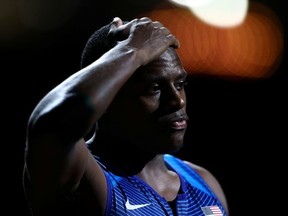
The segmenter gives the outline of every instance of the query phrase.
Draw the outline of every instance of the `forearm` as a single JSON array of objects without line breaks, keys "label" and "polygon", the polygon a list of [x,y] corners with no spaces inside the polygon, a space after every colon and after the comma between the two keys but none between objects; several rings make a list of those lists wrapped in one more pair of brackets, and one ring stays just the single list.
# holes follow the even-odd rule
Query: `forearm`
[{"label": "forearm", "polygon": [[87,133],[106,110],[119,90],[141,64],[141,60],[138,59],[136,51],[124,45],[118,45],[105,54],[95,62],[78,72],[74,74],[65,80],[45,96],[35,109],[30,120],[31,126],[40,119],[44,126],[47,133],[46,125],[52,130],[58,130],[57,132],[63,136],[72,138],[73,133],[75,139],[83,137]]},{"label": "forearm", "polygon": [[67,83],[71,84],[68,90],[67,88],[68,93],[85,95],[88,99],[94,110],[94,115],[93,119],[95,120],[99,119],[106,110],[118,92],[121,88],[138,68],[142,64],[140,59],[137,58],[137,51],[133,49],[126,46],[120,46],[116,47],[105,54],[99,59],[90,65],[79,72],[75,74],[62,84],[66,85]]}]

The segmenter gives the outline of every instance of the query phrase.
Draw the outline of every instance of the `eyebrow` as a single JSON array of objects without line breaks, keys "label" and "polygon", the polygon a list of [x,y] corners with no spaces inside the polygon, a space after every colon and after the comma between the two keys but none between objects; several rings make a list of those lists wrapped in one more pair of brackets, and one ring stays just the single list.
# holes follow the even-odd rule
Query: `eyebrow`
[{"label": "eyebrow", "polygon": [[186,73],[185,69],[182,69],[178,77],[178,79],[185,78],[187,77],[187,71]]},{"label": "eyebrow", "polygon": [[[137,81],[143,81],[144,78],[144,81],[151,82],[158,82],[164,79],[163,78],[162,76],[158,76],[153,74],[148,74],[150,75],[144,75],[138,78]],[[177,73],[176,77],[177,75],[176,79],[178,80],[184,78],[188,77],[187,76],[187,72],[183,69],[180,69],[182,70],[178,73]]]}]

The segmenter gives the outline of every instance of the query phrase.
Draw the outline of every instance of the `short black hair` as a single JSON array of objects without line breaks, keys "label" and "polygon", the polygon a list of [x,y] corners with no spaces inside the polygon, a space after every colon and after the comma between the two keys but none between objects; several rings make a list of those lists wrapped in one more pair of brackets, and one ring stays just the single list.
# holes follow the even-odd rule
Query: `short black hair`
[{"label": "short black hair", "polygon": [[82,52],[81,59],[80,68],[83,68],[87,66],[99,58],[105,53],[115,46],[117,43],[117,41],[108,35],[110,29],[111,23],[108,24],[98,29],[91,35],[86,43]]}]

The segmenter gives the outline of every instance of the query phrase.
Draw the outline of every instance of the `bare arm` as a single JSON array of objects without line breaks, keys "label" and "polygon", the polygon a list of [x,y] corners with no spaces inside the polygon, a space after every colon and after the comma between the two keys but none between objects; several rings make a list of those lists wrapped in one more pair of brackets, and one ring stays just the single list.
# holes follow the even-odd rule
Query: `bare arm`
[{"label": "bare arm", "polygon": [[94,161],[86,146],[84,138],[96,122],[103,114],[109,106],[116,94],[124,84],[139,67],[146,64],[158,57],[170,46],[178,47],[178,42],[170,32],[159,23],[144,18],[134,20],[123,26],[121,19],[115,19],[111,28],[111,34],[119,38],[119,43],[113,48],[93,63],[69,77],[53,89],[38,103],[30,117],[27,130],[27,141],[25,163],[25,174],[29,187],[29,196],[34,206],[40,209],[45,207],[49,208],[54,202],[77,188],[82,177],[86,175],[86,179],[93,181],[96,196],[102,197],[106,197],[106,190],[102,190],[106,185],[105,178],[100,168]]}]

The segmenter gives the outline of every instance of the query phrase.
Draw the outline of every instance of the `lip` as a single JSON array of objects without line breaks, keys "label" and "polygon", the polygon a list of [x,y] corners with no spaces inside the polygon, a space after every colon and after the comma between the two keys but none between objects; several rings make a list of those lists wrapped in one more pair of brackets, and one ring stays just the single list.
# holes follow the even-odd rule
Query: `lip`
[{"label": "lip", "polygon": [[187,115],[184,113],[178,114],[179,115],[175,114],[171,117],[170,115],[169,117],[167,116],[161,119],[163,120],[161,121],[163,125],[166,125],[166,127],[170,128],[170,129],[179,131],[180,130],[185,130],[187,127],[187,123],[189,119]]},{"label": "lip", "polygon": [[189,119],[187,115],[183,114],[181,115],[177,115],[169,119],[170,124],[171,123],[173,122],[188,121],[188,119]]},{"label": "lip", "polygon": [[172,121],[170,124],[171,128],[175,130],[183,130],[187,128],[187,121],[184,119],[180,119],[176,121]]}]

